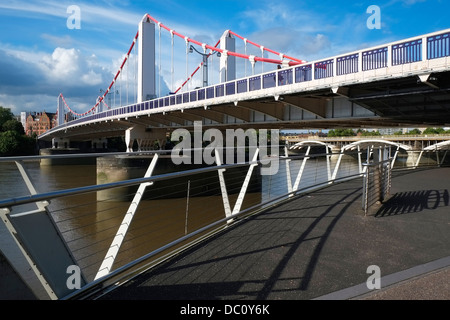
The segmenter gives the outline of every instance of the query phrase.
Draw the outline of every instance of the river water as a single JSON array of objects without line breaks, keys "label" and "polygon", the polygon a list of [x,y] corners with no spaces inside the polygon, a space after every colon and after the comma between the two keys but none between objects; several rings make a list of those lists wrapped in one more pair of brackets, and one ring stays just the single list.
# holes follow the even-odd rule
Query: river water
[{"label": "river water", "polygon": [[[140,204],[113,267],[119,267],[169,242],[225,216],[224,204],[217,181],[211,182],[211,177],[203,177],[195,181],[191,178],[175,181],[170,184],[156,184],[147,188],[146,195],[152,195],[152,190],[158,190],[154,197],[146,197]],[[125,200],[102,196],[100,202],[97,193],[84,193],[84,194],[52,200],[48,208],[62,234],[88,281],[92,281],[131,203],[131,199]],[[97,184],[98,176],[96,165],[42,165],[37,161],[24,163],[37,192],[42,193]],[[250,191],[245,197],[242,209],[255,205],[286,193],[288,189],[285,161],[281,161],[276,174],[260,176],[252,181]],[[12,198],[30,194],[15,163],[0,163],[0,199]],[[299,187],[304,187],[326,181],[328,174],[327,163],[324,158],[307,160]],[[232,210],[245,175],[245,171],[227,172],[225,177],[230,198],[230,206]],[[339,176],[355,174],[359,171],[356,159],[349,157],[342,165]],[[293,185],[302,165],[302,160],[291,160],[289,166]],[[14,208],[12,213],[35,209],[35,204],[26,207]],[[334,168],[335,162],[331,162],[331,172]],[[218,181],[216,171],[213,177]],[[186,194],[180,198],[180,192]]]}]

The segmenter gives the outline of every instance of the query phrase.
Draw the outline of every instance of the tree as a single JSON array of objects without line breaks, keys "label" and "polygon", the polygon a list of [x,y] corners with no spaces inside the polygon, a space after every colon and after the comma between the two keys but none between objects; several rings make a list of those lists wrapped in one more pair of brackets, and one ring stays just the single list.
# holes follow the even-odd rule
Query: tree
[{"label": "tree", "polygon": [[19,140],[20,136],[17,132],[11,131],[7,131],[5,132],[1,132],[0,135],[0,155],[5,156],[10,156],[14,155],[19,148]]},{"label": "tree", "polygon": [[12,131],[17,132],[22,135],[26,133],[25,132],[22,123],[16,120],[17,119],[13,119],[11,120],[7,120],[7,121],[3,123],[2,130],[4,132],[8,131]]},{"label": "tree", "polygon": [[35,138],[26,136],[24,129],[21,123],[15,119],[13,115],[9,108],[4,108],[0,106],[0,156],[28,155],[36,153],[35,152],[36,143]]},{"label": "tree", "polygon": [[328,137],[335,137],[350,136],[354,136],[356,135],[354,131],[351,129],[343,129],[339,128],[337,129],[333,129],[328,132]]},{"label": "tree", "polygon": [[362,130],[361,132],[361,136],[381,136],[380,132],[378,131],[370,131]]},{"label": "tree", "polygon": [[442,128],[426,128],[423,132],[423,134],[440,134],[445,133],[445,130]]},{"label": "tree", "polygon": [[415,135],[420,135],[421,133],[421,131],[419,129],[415,128],[408,132],[408,134]]},{"label": "tree", "polygon": [[14,115],[13,114],[9,108],[5,108],[1,106],[0,107],[0,131],[3,131],[2,126],[3,128],[4,123],[10,120],[12,120],[14,119]]}]

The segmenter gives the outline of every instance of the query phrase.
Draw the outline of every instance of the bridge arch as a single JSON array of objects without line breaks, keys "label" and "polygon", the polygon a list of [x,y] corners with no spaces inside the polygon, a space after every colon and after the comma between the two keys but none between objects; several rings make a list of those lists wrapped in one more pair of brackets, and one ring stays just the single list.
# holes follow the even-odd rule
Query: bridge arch
[{"label": "bridge arch", "polygon": [[443,141],[429,146],[423,149],[426,151],[444,150],[448,151],[449,149],[450,151],[450,140],[446,141]]},{"label": "bridge arch", "polygon": [[368,140],[364,140],[356,141],[342,147],[341,151],[344,152],[346,151],[358,149],[358,147],[361,149],[385,147],[386,146],[393,146],[403,150],[408,151],[412,149],[411,147],[407,145],[394,142],[381,139],[366,139]]},{"label": "bridge arch", "polygon": [[[406,151],[412,150],[412,147],[407,145],[381,139],[367,139],[353,142],[347,145],[344,145],[341,149],[341,155],[348,151],[358,150],[358,160],[360,172],[363,172],[361,154],[361,150],[367,150],[367,156],[368,160],[372,154],[379,157],[378,158],[379,161],[384,160],[388,160],[392,156],[391,165],[391,169],[394,166],[399,150],[402,149]],[[395,152],[393,156],[390,153],[390,148],[387,151],[386,147],[395,147],[396,148]],[[378,148],[379,152],[377,156],[374,152]]]},{"label": "bridge arch", "polygon": [[302,141],[295,144],[290,147],[290,150],[294,150],[304,148],[302,147],[321,146],[325,146],[326,148],[330,148],[330,150],[337,147],[332,144],[326,143],[321,141],[313,140],[308,140],[306,141]]},{"label": "bridge arch", "polygon": [[[448,152],[450,149],[450,140],[446,140],[448,141],[444,141],[437,143],[436,143],[425,148],[420,153],[416,166],[417,166],[420,161],[421,157],[422,156],[424,151],[426,152],[431,151],[436,151],[436,153],[437,159],[436,159],[438,164],[441,165],[443,164]],[[442,159],[439,159],[439,154],[437,151],[445,151],[444,155],[443,155]]]}]

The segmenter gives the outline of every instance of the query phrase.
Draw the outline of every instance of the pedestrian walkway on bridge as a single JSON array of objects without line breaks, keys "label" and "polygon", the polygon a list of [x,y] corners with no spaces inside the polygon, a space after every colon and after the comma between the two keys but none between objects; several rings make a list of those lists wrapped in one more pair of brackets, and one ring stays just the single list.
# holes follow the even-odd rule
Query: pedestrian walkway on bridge
[{"label": "pedestrian walkway on bridge", "polygon": [[[365,216],[361,208],[362,180],[357,179],[341,183],[309,193],[238,222],[212,238],[131,280],[105,295],[100,299],[165,300],[255,300],[364,299],[440,299],[445,300],[450,299],[450,207],[449,203],[450,167],[435,169],[399,171],[394,173],[390,197]],[[367,286],[368,279],[374,272],[367,272],[368,266],[378,266],[381,274],[381,288],[369,290]]]}]

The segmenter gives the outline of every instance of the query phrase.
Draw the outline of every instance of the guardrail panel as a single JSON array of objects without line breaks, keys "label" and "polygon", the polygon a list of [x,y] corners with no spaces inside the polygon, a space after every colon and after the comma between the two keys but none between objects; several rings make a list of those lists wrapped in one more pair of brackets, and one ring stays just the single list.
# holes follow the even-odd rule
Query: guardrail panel
[{"label": "guardrail panel", "polygon": [[440,35],[429,37],[427,39],[427,58],[428,60],[446,57],[450,56],[450,33],[445,33]]},{"label": "guardrail panel", "polygon": [[421,61],[422,59],[422,39],[417,39],[419,40],[410,41],[398,44],[392,45],[392,66],[398,65]]},{"label": "guardrail panel", "polygon": [[336,72],[338,76],[353,73],[357,73],[358,71],[359,53],[355,54],[354,54],[341,57],[337,58],[337,72]]},{"label": "guardrail panel", "polygon": [[314,79],[322,79],[326,78],[333,77],[333,67],[334,61],[335,60],[332,59],[323,61],[314,64]]},{"label": "guardrail panel", "polygon": [[312,65],[307,65],[305,66],[300,66],[295,68],[295,82],[298,83],[309,81],[313,80],[312,79]]}]

